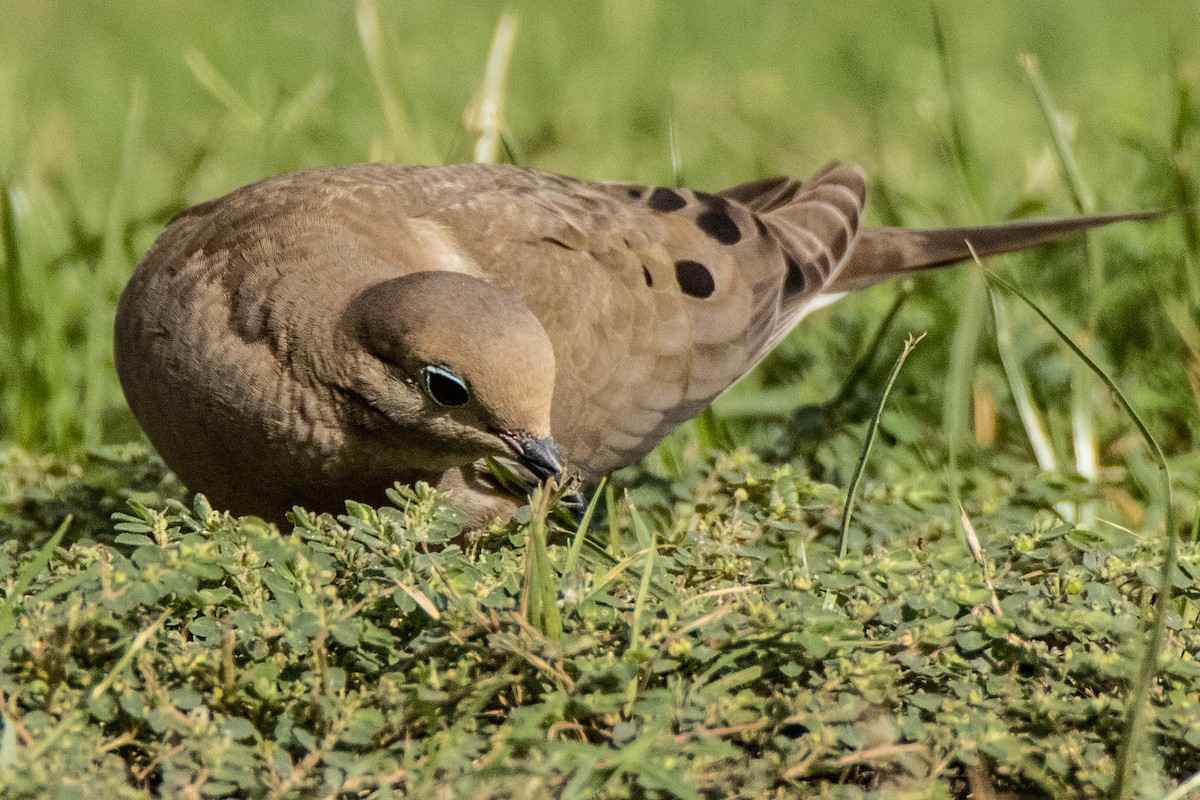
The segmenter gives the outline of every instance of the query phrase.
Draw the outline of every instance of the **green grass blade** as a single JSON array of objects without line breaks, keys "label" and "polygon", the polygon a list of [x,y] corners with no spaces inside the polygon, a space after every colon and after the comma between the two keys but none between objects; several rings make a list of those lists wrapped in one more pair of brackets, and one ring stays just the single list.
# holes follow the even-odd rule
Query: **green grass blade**
[{"label": "green grass blade", "polygon": [[[1047,85],[1041,75],[1037,61],[1032,55],[1023,54],[1020,59],[1050,134],[1060,171],[1077,211],[1091,215],[1097,211],[1096,197],[1087,182],[1075,154],[1067,131]],[[1071,384],[1071,416],[1076,471],[1094,485],[1099,476],[1099,457],[1090,379],[1084,366],[1076,361],[1074,378]],[[1098,294],[1106,284],[1103,257],[1093,237],[1083,234],[1088,281],[1084,291],[1084,324],[1088,330],[1094,330],[1099,312]],[[1094,521],[1094,508],[1089,504],[1080,509],[1080,519],[1089,524]]]},{"label": "green grass blade", "polygon": [[533,513],[527,532],[526,568],[522,593],[522,607],[526,618],[532,626],[552,641],[561,641],[563,634],[561,613],[558,607],[558,585],[550,559],[547,544],[547,520],[550,506],[551,486],[538,486],[531,495],[531,509]]},{"label": "green grass blade", "polygon": [[90,694],[93,699],[99,698],[110,688],[124,670],[153,637],[172,612],[173,608],[166,608],[154,622],[140,631],[118,661],[99,683],[95,685]]},{"label": "green grass blade", "polygon": [[[1176,201],[1180,208],[1191,209],[1190,213],[1181,214],[1188,256],[1194,262],[1200,259],[1200,196],[1197,191],[1195,150],[1189,144],[1200,132],[1200,120],[1194,100],[1197,71],[1194,65],[1176,65],[1176,105],[1171,138],[1171,149],[1176,185]],[[1200,276],[1195,269],[1189,269],[1186,274],[1193,304],[1200,306]]]},{"label": "green grass blade", "polygon": [[33,400],[34,376],[22,345],[32,334],[33,327],[25,300],[22,258],[11,186],[6,182],[1,182],[0,189],[0,267],[3,271],[4,313],[2,319],[6,322],[2,337],[6,347],[6,366],[0,369],[0,384],[11,397],[5,408],[5,427],[8,437],[27,447],[33,444],[34,431],[41,427],[38,421],[43,416],[39,404]]},{"label": "green grass blade", "polygon": [[698,443],[703,451],[719,450],[724,451],[734,449],[736,445],[726,426],[709,406],[695,417],[695,426]]},{"label": "green grass blade", "polygon": [[677,187],[683,187],[685,183],[684,170],[679,138],[677,116],[673,95],[668,110],[668,143],[673,183]]},{"label": "green grass blade", "polygon": [[566,557],[563,570],[563,575],[570,575],[574,569],[591,524],[596,509],[601,498],[605,494],[607,478],[602,478],[580,521],[573,538]]},{"label": "green grass blade", "polygon": [[943,14],[940,3],[932,2],[931,10],[934,43],[949,109],[950,137],[951,153],[963,179],[971,200],[975,203],[977,210],[983,210],[985,206],[983,202],[984,195],[983,182],[980,176],[979,162],[970,133],[968,106],[964,89],[950,50],[950,44],[943,21]]},{"label": "green grass blade", "polygon": [[266,144],[269,148],[273,148],[291,136],[301,125],[315,117],[326,103],[334,87],[334,81],[328,74],[318,73],[307,85],[280,106],[271,116]]},{"label": "green grass blade", "polygon": [[989,282],[994,284],[1017,296],[1032,309],[1049,325],[1060,339],[1088,366],[1092,373],[1101,379],[1113,395],[1122,409],[1134,423],[1160,469],[1169,475],[1169,469],[1164,455],[1156,441],[1114,382],[1039,306],[1020,289],[997,274],[980,265]]},{"label": "green grass blade", "polygon": [[609,484],[605,489],[606,516],[608,521],[609,537],[609,552],[614,559],[622,558],[621,532],[617,514],[617,505],[613,486]]},{"label": "green grass blade", "polygon": [[465,117],[468,129],[477,135],[474,152],[474,161],[481,163],[495,163],[500,153],[501,141],[505,126],[504,119],[505,96],[508,71],[519,28],[518,17],[510,11],[501,16],[495,31],[485,69],[484,79],[478,94],[467,110]]},{"label": "green grass blade", "polygon": [[983,311],[987,296],[985,282],[973,271],[964,271],[960,290],[961,310],[953,336],[945,392],[945,406],[943,412],[943,422],[948,446],[947,482],[950,498],[952,517],[963,533],[957,511],[960,501],[960,476],[958,468],[958,455],[971,439],[969,427],[973,377],[982,327]]},{"label": "green grass blade", "polygon": [[635,649],[640,642],[641,632],[641,621],[646,602],[649,597],[656,557],[657,547],[657,539],[656,532],[648,531],[636,508],[632,503],[628,503],[632,522],[640,538],[644,536],[649,542],[645,550],[646,556],[632,617],[631,624],[629,650]]},{"label": "green grass blade", "polygon": [[643,551],[652,546],[653,542],[653,538],[647,526],[644,525],[640,517],[636,512],[636,508],[627,490],[624,497],[625,506],[630,510],[631,526],[636,539],[639,551]]},{"label": "green grass blade", "polygon": [[[947,480],[951,505],[950,514],[961,535],[965,535],[957,511],[960,501],[960,476],[958,468],[958,454],[970,439],[969,423],[975,362],[982,330],[983,312],[986,294],[982,279],[970,271],[966,271],[960,286],[959,314],[955,327],[945,390],[943,425],[946,434],[948,451]],[[931,4],[934,42],[948,105],[950,129],[950,152],[965,185],[968,197],[976,212],[986,216],[987,204],[978,157],[969,129],[968,105],[964,88],[950,52],[950,45],[942,20],[941,6],[936,2]]]},{"label": "green grass blade", "polygon": [[45,570],[53,554],[66,532],[72,521],[72,516],[67,516],[34,557],[23,567],[4,600],[0,604],[0,638],[8,635],[15,627],[15,610],[28,588],[39,574]]},{"label": "green grass blade", "polygon": [[196,80],[229,114],[240,126],[253,133],[262,131],[265,119],[224,77],[201,50],[193,48],[184,53],[184,62]]},{"label": "green grass blade", "polygon": [[1195,144],[1200,138],[1200,113],[1194,101],[1198,72],[1195,64],[1180,64],[1176,55],[1175,82],[1175,111],[1171,134],[1171,159],[1175,182],[1175,196],[1178,207],[1189,210],[1180,215],[1187,248],[1183,260],[1183,279],[1193,308],[1200,308],[1200,269],[1196,268],[1200,260],[1200,193],[1197,189],[1197,165]]},{"label": "green grass blade", "polygon": [[998,619],[1005,616],[993,581],[991,566],[985,554],[973,524],[964,508],[960,506],[960,519],[964,531],[968,550],[980,568],[981,576],[990,595],[992,611]]},{"label": "green grass blade", "polygon": [[1146,732],[1146,719],[1151,690],[1158,671],[1160,655],[1165,639],[1167,618],[1173,588],[1172,579],[1178,559],[1178,534],[1173,506],[1171,473],[1166,458],[1157,441],[1112,379],[1031,299],[1015,286],[994,273],[984,269],[984,273],[990,282],[1017,296],[1029,306],[1107,387],[1123,411],[1136,427],[1160,472],[1160,488],[1166,531],[1165,551],[1153,618],[1148,629],[1138,670],[1127,701],[1128,709],[1122,742],[1117,761],[1117,774],[1113,784],[1112,796],[1118,800],[1127,800],[1131,793],[1135,757],[1141,752]]},{"label": "green grass blade", "polygon": [[1019,359],[1016,354],[1007,312],[1003,298],[996,290],[989,287],[989,291],[995,327],[997,350],[1022,423],[1040,469],[1049,472],[1058,471],[1058,460],[1041,415],[1037,408],[1024,376]]},{"label": "green grass blade", "polygon": [[1082,213],[1095,213],[1097,206],[1094,194],[1085,179],[1062,121],[1062,117],[1055,105],[1049,89],[1041,75],[1037,59],[1029,54],[1021,54],[1020,60],[1049,131],[1061,171],[1077,210]]},{"label": "green grass blade", "polygon": [[[374,84],[387,131],[387,143],[380,152],[372,152],[372,160],[385,160],[423,162],[426,154],[418,146],[413,125],[401,99],[388,59],[388,50],[384,36],[378,0],[357,0],[355,7],[356,30],[365,59]],[[373,150],[378,151],[377,145]]]},{"label": "green grass blade", "polygon": [[847,490],[847,495],[841,518],[840,533],[839,558],[845,558],[847,551],[849,529],[857,492],[878,431],[879,425],[887,399],[903,365],[908,356],[926,334],[922,333],[914,338],[911,334],[906,340],[902,351],[896,360],[887,379],[876,408],[868,427],[864,446]]},{"label": "green grass blade", "polygon": [[[1074,458],[1076,471],[1090,483],[1094,485],[1098,481],[1100,472],[1099,453],[1095,428],[1093,395],[1090,389],[1091,381],[1086,367],[1076,362],[1071,387],[1071,422]],[[1083,523],[1090,526],[1095,522],[1095,511],[1093,503],[1080,505],[1078,518]]]},{"label": "green grass blade", "polygon": [[[624,558],[609,565],[607,561],[598,561],[600,565],[609,567],[607,571],[597,577],[588,588],[587,592],[582,595],[582,601],[589,601],[601,590],[614,581],[627,571],[632,575],[640,579],[639,573],[631,567],[648,552],[648,549],[637,550]],[[660,598],[666,597],[664,592],[656,591],[652,584],[651,589]]]}]

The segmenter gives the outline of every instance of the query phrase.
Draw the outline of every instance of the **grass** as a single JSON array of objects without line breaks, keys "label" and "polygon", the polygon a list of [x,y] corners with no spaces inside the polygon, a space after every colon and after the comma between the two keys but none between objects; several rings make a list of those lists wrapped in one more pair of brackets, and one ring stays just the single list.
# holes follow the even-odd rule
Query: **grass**
[{"label": "grass", "polygon": [[[1113,210],[1194,205],[1200,118],[1194,99],[1199,51],[1185,32],[1200,26],[1194,3],[1113,3],[1087,16],[1068,5],[757,4],[731,15],[723,5],[616,1],[565,8],[551,3],[239,3],[220,10],[188,3],[0,3],[0,534],[0,794],[6,797],[332,797],[1186,797],[1200,781],[1200,529],[1200,277],[1195,212],[992,263],[1036,302],[1036,312],[993,290],[970,268],[847,299],[811,319],[710,412],[593,495],[584,524],[562,526],[549,497],[468,549],[452,543],[457,521],[426,488],[397,490],[388,509],[351,505],[340,519],[298,513],[294,531],[231,518],[188,495],[148,451],[118,392],[108,339],[116,296],[136,261],[173,212],[268,173],[373,158],[443,162],[483,153],[582,176],[715,188],[781,171],[801,176],[833,156],[864,162],[872,176],[873,222],[930,226],[1090,208]],[[893,345],[907,333],[926,337],[903,371],[892,371]],[[1094,452],[1095,474],[1066,453]]]}]

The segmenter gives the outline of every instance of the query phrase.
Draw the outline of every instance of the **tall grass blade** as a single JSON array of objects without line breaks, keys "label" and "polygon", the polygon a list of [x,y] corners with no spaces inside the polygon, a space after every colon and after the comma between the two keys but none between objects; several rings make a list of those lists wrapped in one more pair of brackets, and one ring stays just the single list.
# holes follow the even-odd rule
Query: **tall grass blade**
[{"label": "tall grass blade", "polygon": [[631,519],[639,538],[644,538],[648,543],[645,549],[646,557],[632,616],[629,649],[635,650],[640,642],[641,632],[641,621],[646,602],[649,597],[656,557],[657,547],[657,539],[656,532],[648,531],[641,517],[633,503],[628,503]]},{"label": "tall grass blade", "polygon": [[[952,508],[956,510],[960,502],[960,476],[958,468],[958,455],[969,440],[970,403],[973,396],[974,368],[976,362],[986,299],[986,287],[983,280],[973,271],[964,271],[961,289],[960,311],[952,342],[945,391],[945,406],[943,412],[943,425],[946,434],[948,451],[947,482]],[[958,514],[953,514],[956,524],[960,525]]]},{"label": "tall grass blade", "polygon": [[512,137],[502,134],[500,138],[505,157],[509,163],[518,166],[525,166],[529,163],[523,149],[517,141]]},{"label": "tall grass blade", "polygon": [[501,16],[493,36],[482,85],[476,97],[466,111],[465,120],[467,128],[477,135],[474,152],[474,161],[480,163],[495,163],[500,153],[501,141],[505,126],[504,119],[505,92],[508,71],[519,28],[518,18],[513,12],[506,12]]},{"label": "tall grass blade", "polygon": [[22,568],[3,601],[0,601],[0,638],[8,635],[15,627],[15,610],[27,590],[37,576],[46,569],[52,556],[74,518],[67,516],[52,535],[43,545],[32,559]]},{"label": "tall grass blade", "polygon": [[381,160],[406,161],[423,161],[423,153],[418,152],[413,126],[403,105],[390,68],[380,14],[378,0],[356,0],[355,10],[356,28],[365,59],[375,87],[387,131],[387,146],[373,152],[372,157],[378,156]]},{"label": "tall grass blade", "polygon": [[119,677],[124,670],[145,647],[158,631],[172,612],[173,608],[164,609],[157,619],[139,632],[125,652],[103,679],[94,686],[90,694],[93,699],[101,697]]},{"label": "tall grass blade", "polygon": [[[1071,412],[1073,451],[1076,471],[1091,484],[1095,485],[1099,478],[1100,469],[1099,460],[1099,451],[1095,427],[1092,395],[1089,389],[1090,379],[1085,368],[1077,364],[1073,370],[1074,374],[1071,389]],[[1095,508],[1093,503],[1084,503],[1079,505],[1078,518],[1081,523],[1090,526],[1095,523]],[[1091,339],[1081,335],[1081,339]]]},{"label": "tall grass blade", "polygon": [[528,527],[528,541],[526,547],[526,567],[522,592],[522,607],[525,617],[532,626],[552,641],[561,641],[563,634],[561,613],[558,607],[558,588],[547,545],[547,522],[552,492],[550,485],[536,487],[531,496],[532,517]]},{"label": "tall grass blade", "polygon": [[635,551],[622,559],[611,563],[601,562],[603,566],[608,566],[607,570],[601,574],[592,582],[581,598],[585,601],[589,600],[605,587],[614,581],[628,570],[631,575],[637,576],[640,574],[632,567],[635,562],[646,554],[647,549]]},{"label": "tall grass blade", "polygon": [[673,182],[676,187],[683,187],[685,182],[684,170],[679,138],[677,114],[673,95],[668,110],[668,142]]},{"label": "tall grass blade", "polygon": [[930,5],[935,48],[948,104],[951,153],[963,179],[970,197],[980,211],[984,210],[984,188],[970,130],[966,96],[950,50],[950,45],[943,22],[943,16],[940,3],[934,2]]},{"label": "tall grass blade", "polygon": [[1177,206],[1191,211],[1181,215],[1187,247],[1185,277],[1193,307],[1200,308],[1200,271],[1195,268],[1200,259],[1200,195],[1197,191],[1197,159],[1194,141],[1200,134],[1200,118],[1194,101],[1197,72],[1196,64],[1179,64],[1176,69],[1176,105],[1171,137],[1171,151],[1175,177]]},{"label": "tall grass blade", "polygon": [[[1021,54],[1020,60],[1033,91],[1050,134],[1060,171],[1076,209],[1079,213],[1092,214],[1098,209],[1095,196],[1085,178],[1073,150],[1069,135],[1047,85],[1041,75],[1036,58],[1029,54]],[[1076,471],[1092,484],[1099,478],[1099,458],[1091,386],[1086,367],[1075,361],[1071,398],[1071,418]],[[1094,330],[1099,312],[1098,295],[1105,283],[1103,258],[1094,239],[1085,233],[1083,237],[1088,279],[1084,292],[1084,325],[1086,331]],[[1093,504],[1084,504],[1079,511],[1079,519],[1086,524],[1094,524],[1095,510]],[[1081,337],[1086,345],[1091,337],[1085,333]]]},{"label": "tall grass blade", "polygon": [[608,523],[609,541],[609,552],[614,559],[621,559],[623,550],[621,540],[621,533],[619,521],[617,517],[617,506],[614,487],[610,484],[605,487],[604,495],[606,506],[606,515]]},{"label": "tall grass blade", "polygon": [[[973,396],[974,367],[982,330],[983,312],[986,296],[983,280],[972,271],[964,271],[960,289],[959,314],[955,328],[945,391],[943,422],[948,448],[947,482],[951,501],[951,516],[963,535],[960,518],[956,511],[960,502],[960,476],[958,468],[958,454],[969,440],[970,403]],[[987,205],[977,154],[970,135],[966,96],[952,58],[939,4],[931,3],[934,39],[950,116],[950,151],[966,187],[968,198],[976,211],[986,217]]]},{"label": "tall grass blade", "polygon": [[908,356],[926,334],[922,333],[914,338],[911,334],[906,340],[902,351],[896,360],[888,377],[868,427],[865,442],[847,490],[847,495],[841,518],[840,533],[839,558],[845,558],[847,552],[849,528],[857,494],[878,430],[879,425],[887,399],[903,365]]},{"label": "tall grass blade", "polygon": [[273,145],[287,138],[324,105],[334,86],[334,80],[327,74],[319,73],[302,89],[293,96],[272,115],[269,131],[269,144]]},{"label": "tall grass blade", "polygon": [[993,289],[989,289],[995,327],[997,350],[1021,420],[1039,466],[1043,471],[1054,472],[1058,471],[1058,461],[1044,423],[1031,394],[1015,350],[1007,310],[1001,295]]},{"label": "tall grass blade", "polygon": [[605,494],[607,478],[602,478],[580,521],[568,550],[563,569],[563,575],[570,575],[573,571],[587,536],[594,513],[601,499]]},{"label": "tall grass blade", "polygon": [[698,443],[704,451],[718,450],[726,451],[734,449],[736,445],[726,426],[718,417],[711,406],[704,409],[695,419],[695,425]]},{"label": "tall grass blade", "polygon": [[259,133],[263,128],[265,119],[221,74],[204,53],[193,47],[184,54],[184,62],[197,81],[230,115],[240,126],[253,133]]},{"label": "tall grass blade", "polygon": [[654,451],[662,463],[664,471],[669,479],[675,482],[683,482],[687,473],[688,462],[683,453],[684,448],[681,442],[681,435],[678,431],[673,433],[663,440]]},{"label": "tall grass blade", "polygon": [[1188,302],[1181,298],[1164,297],[1163,302],[1164,311],[1184,345],[1184,359],[1188,378],[1197,406],[1200,407],[1200,320],[1194,319],[1190,311]]},{"label": "tall grass blade", "polygon": [[1160,490],[1166,530],[1165,552],[1152,620],[1146,632],[1141,659],[1127,702],[1128,709],[1122,741],[1117,760],[1117,773],[1111,793],[1114,800],[1128,800],[1131,794],[1135,756],[1143,751],[1143,741],[1146,736],[1146,718],[1152,686],[1157,675],[1160,656],[1166,637],[1166,625],[1173,588],[1172,578],[1178,561],[1178,536],[1172,494],[1172,476],[1164,454],[1157,441],[1115,383],[1037,304],[1018,288],[980,265],[988,281],[1015,295],[1028,305],[1107,387],[1123,411],[1136,427],[1160,473]]},{"label": "tall grass blade", "polygon": [[636,511],[636,507],[629,495],[627,490],[624,497],[625,506],[629,509],[631,520],[631,524],[637,543],[639,550],[645,550],[653,545],[653,538],[649,529],[643,522],[640,516]]},{"label": "tall grass blade", "polygon": [[1019,58],[1036,98],[1045,122],[1049,131],[1063,178],[1070,192],[1073,202],[1080,213],[1095,213],[1097,206],[1095,196],[1085,178],[1073,151],[1069,136],[1055,105],[1049,89],[1041,75],[1037,59],[1030,54],[1021,54]]},{"label": "tall grass blade", "polygon": [[984,583],[990,595],[992,613],[998,618],[1004,618],[1004,613],[994,584],[991,565],[985,555],[973,524],[964,507],[960,506],[960,519],[966,538],[968,549],[974,559],[979,566]]},{"label": "tall grass blade", "polygon": [[6,352],[5,365],[0,371],[0,384],[11,398],[5,409],[6,415],[5,423],[6,435],[18,443],[27,447],[31,445],[44,415],[35,397],[35,382],[37,378],[23,345],[32,334],[33,323],[25,300],[22,257],[17,230],[16,212],[12,187],[4,181],[0,186],[0,266],[3,272],[4,322],[3,338]]}]

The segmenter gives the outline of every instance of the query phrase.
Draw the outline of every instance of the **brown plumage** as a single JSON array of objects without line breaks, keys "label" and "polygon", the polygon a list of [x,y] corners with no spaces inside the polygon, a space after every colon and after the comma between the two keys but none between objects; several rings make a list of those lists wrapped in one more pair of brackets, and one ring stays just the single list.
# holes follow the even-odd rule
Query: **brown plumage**
[{"label": "brown plumage", "polygon": [[293,504],[338,511],[346,498],[378,503],[393,482],[428,481],[449,490],[475,524],[511,512],[515,501],[494,489],[476,463],[488,456],[508,456],[543,478],[562,468],[592,478],[634,462],[753,367],[810,311],[838,295],[900,275],[968,259],[967,239],[981,256],[1024,249],[1085,228],[1152,215],[1130,214],[940,230],[860,229],[867,180],[859,167],[833,161],[805,182],[775,177],[716,193],[584,181],[500,164],[419,167],[378,164],[308,170],[261,181],[184,212],[167,227],[138,268],[121,298],[116,325],[116,366],[129,403],[157,450],[186,484],[223,507],[280,521]]}]

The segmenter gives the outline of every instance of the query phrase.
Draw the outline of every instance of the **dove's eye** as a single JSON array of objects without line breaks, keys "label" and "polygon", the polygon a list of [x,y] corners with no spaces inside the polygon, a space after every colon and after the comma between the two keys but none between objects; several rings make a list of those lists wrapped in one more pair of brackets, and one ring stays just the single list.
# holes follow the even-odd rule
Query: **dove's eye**
[{"label": "dove's eye", "polygon": [[446,367],[432,366],[426,366],[421,369],[421,376],[424,388],[429,397],[441,406],[454,407],[461,406],[467,403],[471,398],[469,390],[465,382]]}]

